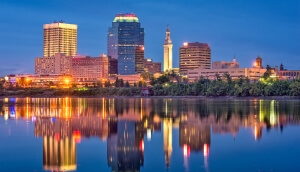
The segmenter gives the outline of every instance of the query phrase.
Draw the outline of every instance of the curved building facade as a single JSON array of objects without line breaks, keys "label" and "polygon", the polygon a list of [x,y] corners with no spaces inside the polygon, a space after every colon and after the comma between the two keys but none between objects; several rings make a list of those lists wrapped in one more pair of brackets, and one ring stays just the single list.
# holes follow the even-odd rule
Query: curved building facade
[{"label": "curved building facade", "polygon": [[144,68],[143,64],[144,58],[144,28],[142,28],[138,18],[135,14],[117,14],[112,23],[112,27],[109,27],[108,31],[107,50],[107,54],[113,58],[118,59],[118,74],[128,74],[141,73]]}]

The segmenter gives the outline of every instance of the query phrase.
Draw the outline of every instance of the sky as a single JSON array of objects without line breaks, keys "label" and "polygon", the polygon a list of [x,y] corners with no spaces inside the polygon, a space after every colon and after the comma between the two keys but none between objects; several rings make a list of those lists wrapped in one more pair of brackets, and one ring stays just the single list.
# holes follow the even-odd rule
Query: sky
[{"label": "sky", "polygon": [[300,0],[232,0],[228,1],[220,0],[113,0],[106,1],[86,0],[0,0],[0,77],[10,74],[34,73],[34,58],[43,56],[43,25],[54,21],[63,20],[67,23],[78,24],[78,54],[96,57],[103,53],[107,53],[107,31],[117,13],[136,13],[142,26],[145,30],[145,58],[151,58],[157,62],[163,62],[163,45],[165,36],[166,26],[170,26],[173,49],[173,67],[179,67],[179,48],[185,42],[196,42],[209,43],[211,50],[211,61],[232,61],[234,55],[242,67],[251,67],[259,54],[263,60],[263,66],[269,65],[273,67],[283,64],[285,68],[300,70]]}]

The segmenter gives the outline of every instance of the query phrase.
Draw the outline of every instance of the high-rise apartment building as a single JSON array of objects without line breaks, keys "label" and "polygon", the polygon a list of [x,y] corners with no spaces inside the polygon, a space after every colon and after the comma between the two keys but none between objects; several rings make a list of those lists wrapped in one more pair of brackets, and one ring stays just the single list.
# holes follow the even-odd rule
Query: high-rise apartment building
[{"label": "high-rise apartment building", "polygon": [[187,75],[187,70],[193,69],[197,69],[200,67],[204,69],[210,69],[211,63],[211,50],[209,45],[205,43],[193,42],[195,43],[184,43],[183,46],[180,47],[179,54],[179,64],[180,74],[183,75]]},{"label": "high-rise apartment building", "polygon": [[163,47],[164,47],[164,71],[171,70],[172,68],[172,48],[173,46],[172,41],[170,37],[170,30],[169,26],[167,26],[166,33],[166,35]]},{"label": "high-rise apartment building", "polygon": [[67,56],[73,56],[77,54],[77,25],[73,24],[68,24],[61,21],[59,22],[54,22],[50,24],[44,24],[43,29],[44,27],[44,57],[48,57],[53,56],[58,53],[61,53],[66,55]]},{"label": "high-rise apartment building", "polygon": [[141,69],[143,68],[144,50],[144,28],[142,28],[138,18],[135,14],[117,14],[112,23],[112,27],[109,27],[108,31],[107,54],[113,58],[118,59],[118,73],[122,75],[124,74],[128,74],[141,73]]}]

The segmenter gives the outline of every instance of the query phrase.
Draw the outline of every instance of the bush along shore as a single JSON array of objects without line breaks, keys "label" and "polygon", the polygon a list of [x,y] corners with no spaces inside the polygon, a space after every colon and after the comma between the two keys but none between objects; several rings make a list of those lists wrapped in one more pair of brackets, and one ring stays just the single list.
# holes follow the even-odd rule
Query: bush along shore
[{"label": "bush along shore", "polygon": [[142,90],[148,89],[149,96],[228,96],[242,97],[255,96],[291,96],[300,98],[300,79],[284,80],[273,79],[269,77],[260,79],[259,81],[251,81],[247,78],[241,77],[233,81],[229,74],[221,76],[217,74],[214,80],[209,80],[202,77],[197,81],[190,83],[177,78],[176,76],[163,75],[155,79],[152,76],[147,84],[141,81],[133,86],[130,86],[128,83],[124,84],[120,80],[114,84],[107,84],[98,86],[96,85],[89,87],[84,87],[78,88],[74,84],[72,88],[61,89],[63,88],[48,89],[42,88],[17,88],[5,89],[1,88],[0,92],[0,96],[4,97],[8,96],[31,97],[51,97],[74,96],[141,96]]}]

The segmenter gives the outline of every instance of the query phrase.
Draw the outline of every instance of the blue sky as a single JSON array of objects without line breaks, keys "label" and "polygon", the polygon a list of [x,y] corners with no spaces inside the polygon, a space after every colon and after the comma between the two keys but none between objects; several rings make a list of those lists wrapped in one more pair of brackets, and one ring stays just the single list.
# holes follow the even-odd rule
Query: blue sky
[{"label": "blue sky", "polygon": [[135,13],[141,22],[141,26],[145,28],[145,57],[151,58],[155,61],[163,62],[163,47],[166,25],[170,25],[173,48],[173,66],[178,68],[179,54],[179,47],[185,42],[201,42],[208,43],[211,47],[212,61],[231,61],[235,55],[241,67],[251,67],[256,57],[260,55],[263,60],[263,66],[269,65],[273,67],[283,62],[285,68],[300,70],[300,0],[232,0],[228,1],[220,0],[149,0],[111,0],[107,1],[59,0],[0,0],[0,76],[21,73],[34,73],[34,58],[43,56],[43,24],[50,23],[55,20],[61,20],[78,25],[78,54],[85,55],[98,56],[107,51],[107,30],[117,13]]}]

